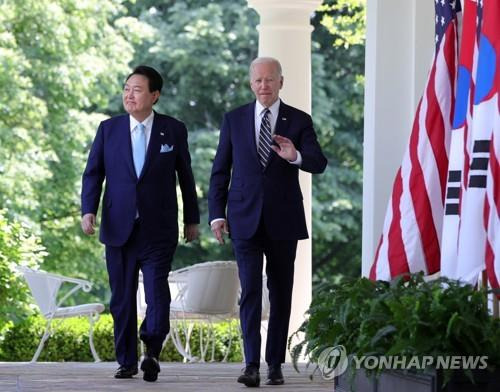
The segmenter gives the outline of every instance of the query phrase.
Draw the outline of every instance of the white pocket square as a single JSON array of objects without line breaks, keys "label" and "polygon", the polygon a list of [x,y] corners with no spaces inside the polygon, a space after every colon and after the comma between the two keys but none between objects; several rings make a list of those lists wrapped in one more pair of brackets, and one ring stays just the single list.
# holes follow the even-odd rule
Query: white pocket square
[{"label": "white pocket square", "polygon": [[167,153],[172,151],[174,147],[173,145],[171,146],[167,144],[161,144],[160,153]]}]

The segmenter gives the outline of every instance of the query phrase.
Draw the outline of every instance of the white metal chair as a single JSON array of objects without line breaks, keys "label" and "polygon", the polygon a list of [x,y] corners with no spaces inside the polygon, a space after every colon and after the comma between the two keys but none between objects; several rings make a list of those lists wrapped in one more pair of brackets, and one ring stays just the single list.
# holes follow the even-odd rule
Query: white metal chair
[{"label": "white metal chair", "polygon": [[[81,288],[84,292],[89,292],[91,288],[91,283],[85,280],[67,277],[50,273],[40,270],[35,270],[31,268],[23,266],[16,267],[23,275],[39,308],[42,315],[46,320],[46,327],[38,347],[31,361],[32,363],[37,361],[46,341],[51,334],[51,324],[53,319],[74,317],[79,316],[84,316],[88,317],[90,325],[89,334],[89,344],[95,362],[99,362],[100,360],[93,344],[93,325],[98,319],[100,314],[104,309],[104,305],[99,303],[92,303],[73,306],[62,307],[63,302]],[[58,299],[59,290],[64,283],[68,283],[74,285],[68,292]]]},{"label": "white metal chair", "polygon": [[[172,297],[170,312],[172,321],[171,336],[177,348],[182,347],[185,360],[193,361],[198,360],[203,362],[210,343],[212,343],[211,361],[214,361],[215,345],[213,323],[218,321],[231,320],[238,316],[235,312],[237,305],[239,283],[237,265],[235,261],[213,261],[196,264],[170,273],[169,280]],[[208,323],[209,327],[208,341],[204,345],[202,329],[200,325],[200,359],[192,356],[189,342],[195,320]],[[223,361],[227,360],[232,342],[232,332],[227,349]],[[184,346],[181,339],[179,327],[183,328],[185,339]]]},{"label": "white metal chair", "polygon": [[[144,284],[143,276],[141,271],[139,271],[138,285],[137,296],[136,294],[137,312],[138,318],[143,321],[146,316],[147,305],[145,297]],[[198,360],[185,351],[185,349],[180,342],[180,338],[177,331],[171,329],[169,333],[163,343],[164,347],[168,340],[170,338],[178,352],[182,355],[185,360],[193,361]],[[170,288],[172,299],[177,295],[176,286],[171,285]],[[140,340],[141,355],[145,354],[144,353],[144,344],[142,340]]]}]

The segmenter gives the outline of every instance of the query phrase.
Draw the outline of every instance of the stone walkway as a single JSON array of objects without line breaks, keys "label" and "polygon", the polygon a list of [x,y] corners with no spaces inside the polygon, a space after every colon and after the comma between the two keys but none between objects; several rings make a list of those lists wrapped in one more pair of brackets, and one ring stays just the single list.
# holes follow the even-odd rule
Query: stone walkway
[{"label": "stone walkway", "polygon": [[[235,382],[243,366],[239,363],[197,363],[193,364],[171,363],[161,363],[162,370],[156,383],[147,383],[142,380],[142,371],[134,379],[122,380],[113,379],[113,374],[118,365],[109,362],[95,363],[38,363],[32,364],[26,363],[0,362],[0,392],[19,392],[92,391],[96,392],[121,391],[205,392],[214,391],[218,392],[241,391],[249,391],[246,387]],[[312,382],[308,376],[309,372],[303,366],[298,374],[290,364],[284,365],[285,385],[281,386],[269,386],[261,385],[262,390],[268,392],[278,391],[282,392],[298,391],[316,392],[333,391],[333,381],[323,380],[317,373]]]}]

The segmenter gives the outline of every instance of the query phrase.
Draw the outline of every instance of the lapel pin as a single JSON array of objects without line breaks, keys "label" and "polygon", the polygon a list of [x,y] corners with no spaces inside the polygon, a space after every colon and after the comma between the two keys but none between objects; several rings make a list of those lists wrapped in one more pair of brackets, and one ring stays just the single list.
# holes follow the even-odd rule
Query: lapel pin
[{"label": "lapel pin", "polygon": [[288,119],[286,117],[282,117],[282,120],[285,121]]},{"label": "lapel pin", "polygon": [[164,132],[160,132],[160,135],[163,136],[164,136]]}]

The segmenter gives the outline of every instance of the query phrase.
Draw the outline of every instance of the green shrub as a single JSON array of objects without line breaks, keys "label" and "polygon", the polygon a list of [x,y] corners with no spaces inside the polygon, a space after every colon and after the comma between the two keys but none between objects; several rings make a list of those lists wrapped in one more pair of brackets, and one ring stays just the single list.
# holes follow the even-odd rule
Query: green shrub
[{"label": "green shrub", "polygon": [[[114,361],[115,359],[114,345],[113,332],[113,322],[112,318],[110,314],[103,314],[95,325],[94,328],[94,344],[97,352],[99,356],[102,361]],[[91,355],[89,346],[87,341],[87,345],[84,349],[89,355],[87,361],[93,361]],[[88,326],[88,322],[85,322],[85,325]],[[79,319],[83,322],[83,318]]]},{"label": "green shrub", "polygon": [[315,295],[308,311],[309,317],[297,331],[302,333],[300,343],[291,348],[292,357],[296,363],[304,350],[314,364],[325,348],[343,345],[348,354],[360,357],[369,355],[384,356],[431,356],[435,358],[439,356],[488,356],[488,366],[500,368],[500,320],[492,318],[489,314],[486,299],[486,292],[450,279],[442,278],[426,282],[421,274],[414,274],[404,279],[400,278],[390,283],[380,281],[374,282],[364,278],[353,280],[346,280],[337,284],[325,284]]},{"label": "green shrub", "polygon": [[[53,320],[52,325],[52,334],[46,342],[38,361],[93,361],[88,341],[89,324],[87,318],[82,317],[59,320]],[[0,359],[4,361],[30,361],[39,343],[45,328],[45,320],[39,315],[29,317],[18,323],[9,325],[3,330],[0,345]],[[111,346],[106,342],[112,334],[112,322],[110,316],[104,314],[96,325],[94,337],[95,346],[102,360],[114,358],[113,347],[113,339],[110,340]]]},{"label": "green shrub", "polygon": [[[38,361],[56,362],[63,361],[93,361],[88,341],[89,324],[87,318],[82,317],[60,320],[54,320],[52,324],[52,335],[46,342]],[[32,316],[17,323],[8,322],[0,333],[0,361],[30,361],[39,343],[45,327],[45,321],[40,315]],[[242,360],[239,341],[240,335],[237,321],[220,323],[214,326],[214,332],[216,337],[215,346],[215,360],[222,360],[226,351],[229,340],[229,333],[231,328],[233,337],[228,361],[238,362]],[[113,330],[113,320],[109,314],[103,314],[94,327],[94,344],[102,361],[115,361]],[[160,356],[160,361],[182,361],[182,356],[178,353],[170,338]],[[196,324],[192,333],[190,343],[192,355],[200,357],[200,331],[199,324]],[[209,333],[206,323],[201,329],[205,343]],[[211,345],[204,359],[209,360],[211,355]],[[181,339],[185,340],[184,335],[181,331]]]},{"label": "green shrub", "polygon": [[30,299],[26,285],[18,278],[19,274],[15,269],[17,265],[22,264],[32,267],[38,266],[46,255],[45,249],[40,243],[40,239],[33,233],[33,229],[20,221],[9,217],[5,210],[0,209],[0,310],[0,330],[10,320],[18,321],[26,312],[30,312]]}]

